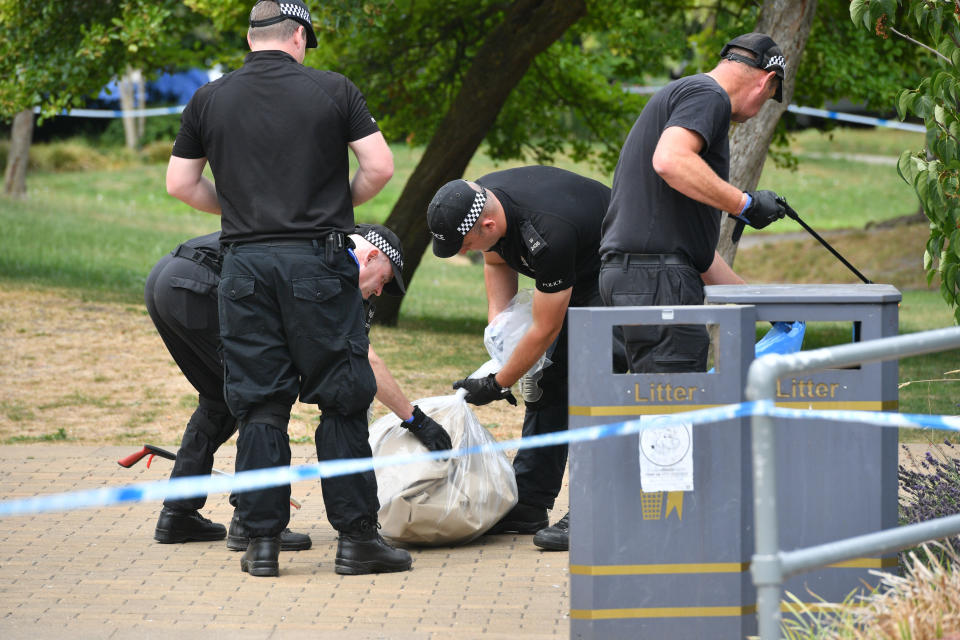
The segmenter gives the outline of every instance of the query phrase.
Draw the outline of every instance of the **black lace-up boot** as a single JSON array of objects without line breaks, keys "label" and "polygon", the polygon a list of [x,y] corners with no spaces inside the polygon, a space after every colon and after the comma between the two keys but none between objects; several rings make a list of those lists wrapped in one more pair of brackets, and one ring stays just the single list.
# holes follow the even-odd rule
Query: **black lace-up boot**
[{"label": "black lace-up boot", "polygon": [[405,571],[411,569],[412,559],[407,551],[395,548],[386,543],[378,532],[379,524],[374,518],[360,518],[340,533],[335,563],[336,574],[352,575]]}]

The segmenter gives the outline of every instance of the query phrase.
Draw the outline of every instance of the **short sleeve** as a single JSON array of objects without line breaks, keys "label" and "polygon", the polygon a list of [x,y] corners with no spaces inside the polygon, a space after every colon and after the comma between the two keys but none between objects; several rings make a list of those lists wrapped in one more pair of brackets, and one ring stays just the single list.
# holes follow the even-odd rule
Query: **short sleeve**
[{"label": "short sleeve", "polygon": [[705,142],[704,152],[710,148],[715,141],[726,138],[729,126],[731,110],[729,100],[715,89],[701,85],[693,85],[678,94],[664,129],[673,126],[678,126],[697,132]]},{"label": "short sleeve", "polygon": [[347,142],[353,142],[379,131],[379,127],[369,110],[364,97],[360,91],[348,78],[344,77],[347,115]]},{"label": "short sleeve", "polygon": [[569,232],[551,234],[548,249],[535,259],[535,286],[537,290],[546,293],[555,293],[573,287],[576,281],[575,257],[577,244],[571,229]]},{"label": "short sleeve", "polygon": [[181,125],[173,146],[172,155],[178,157],[188,159],[196,159],[206,157],[202,141],[200,122],[200,105],[203,93],[198,90],[190,100],[181,116]]}]

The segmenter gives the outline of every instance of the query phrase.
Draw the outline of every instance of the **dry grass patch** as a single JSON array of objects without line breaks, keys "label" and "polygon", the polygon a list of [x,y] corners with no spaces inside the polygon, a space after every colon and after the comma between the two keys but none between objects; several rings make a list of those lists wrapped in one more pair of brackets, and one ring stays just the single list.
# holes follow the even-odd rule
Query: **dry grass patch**
[{"label": "dry grass patch", "polygon": [[[6,284],[0,291],[0,443],[68,441],[77,444],[154,444],[175,447],[195,406],[196,393],[171,359],[142,305],[83,301],[74,291],[29,288]],[[451,382],[470,373],[486,359],[481,337],[463,333],[433,333],[425,330],[375,327],[370,339],[412,401],[422,397],[452,393]],[[475,409],[479,419],[497,439],[519,438],[523,409],[502,402]],[[294,442],[312,442],[319,414],[315,405],[295,404],[288,434]],[[377,418],[388,411],[377,401],[373,407]]]},{"label": "dry grass patch", "polygon": [[953,547],[939,543],[931,543],[923,547],[922,556],[911,551],[902,576],[873,571],[881,580],[876,590],[861,598],[851,596],[846,602],[838,604],[823,603],[812,608],[793,597],[790,605],[799,611],[798,618],[784,621],[784,636],[789,640],[813,639],[886,640],[960,640],[960,573],[957,569],[960,558]]}]

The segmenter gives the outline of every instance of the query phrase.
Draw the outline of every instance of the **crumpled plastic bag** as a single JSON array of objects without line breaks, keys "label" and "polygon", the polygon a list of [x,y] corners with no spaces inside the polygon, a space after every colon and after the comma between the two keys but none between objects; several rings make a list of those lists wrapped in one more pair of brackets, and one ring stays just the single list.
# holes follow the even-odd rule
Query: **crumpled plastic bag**
[{"label": "crumpled plastic bag", "polygon": [[[519,500],[513,468],[503,452],[492,450],[445,460],[434,460],[375,469],[380,507],[378,514],[382,535],[392,541],[413,545],[431,546],[463,544],[481,535],[504,516]],[[461,389],[457,394],[425,398],[416,402],[420,409],[444,427],[449,432],[454,450],[495,443],[463,398],[465,394]],[[369,439],[374,457],[421,453],[427,450],[401,423],[401,419],[391,412],[370,426]]]},{"label": "crumpled plastic bag", "polygon": [[805,322],[801,321],[787,322],[779,321],[774,323],[770,330],[755,344],[755,357],[770,354],[790,354],[801,350],[805,332]]},{"label": "crumpled plastic bag", "polygon": [[[528,330],[532,324],[532,309],[533,291],[529,289],[521,289],[510,302],[486,327],[484,333],[484,343],[491,358],[498,363],[500,368],[505,365],[520,339]],[[545,353],[526,373],[533,374],[551,364]]]}]

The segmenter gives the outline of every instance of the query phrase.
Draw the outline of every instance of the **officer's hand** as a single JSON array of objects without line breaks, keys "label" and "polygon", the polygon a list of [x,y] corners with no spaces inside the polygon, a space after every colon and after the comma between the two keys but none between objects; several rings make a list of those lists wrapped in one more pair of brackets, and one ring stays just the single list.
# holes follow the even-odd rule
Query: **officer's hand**
[{"label": "officer's hand", "polygon": [[761,229],[786,215],[786,201],[774,192],[769,190],[747,192],[751,200],[746,209],[740,213],[740,217],[744,218],[748,224],[757,229]]},{"label": "officer's hand", "polygon": [[406,428],[430,451],[435,451],[448,450],[452,448],[452,443],[448,434],[441,425],[422,412],[419,407],[414,406],[413,415],[410,422],[405,421],[401,424]]},{"label": "officer's hand", "polygon": [[517,400],[510,391],[509,387],[505,388],[501,387],[496,381],[495,374],[490,374],[486,377],[482,378],[468,378],[454,382],[452,387],[455,389],[463,388],[468,392],[464,399],[468,402],[477,405],[484,405],[496,400],[505,399],[512,405],[517,406]]}]

